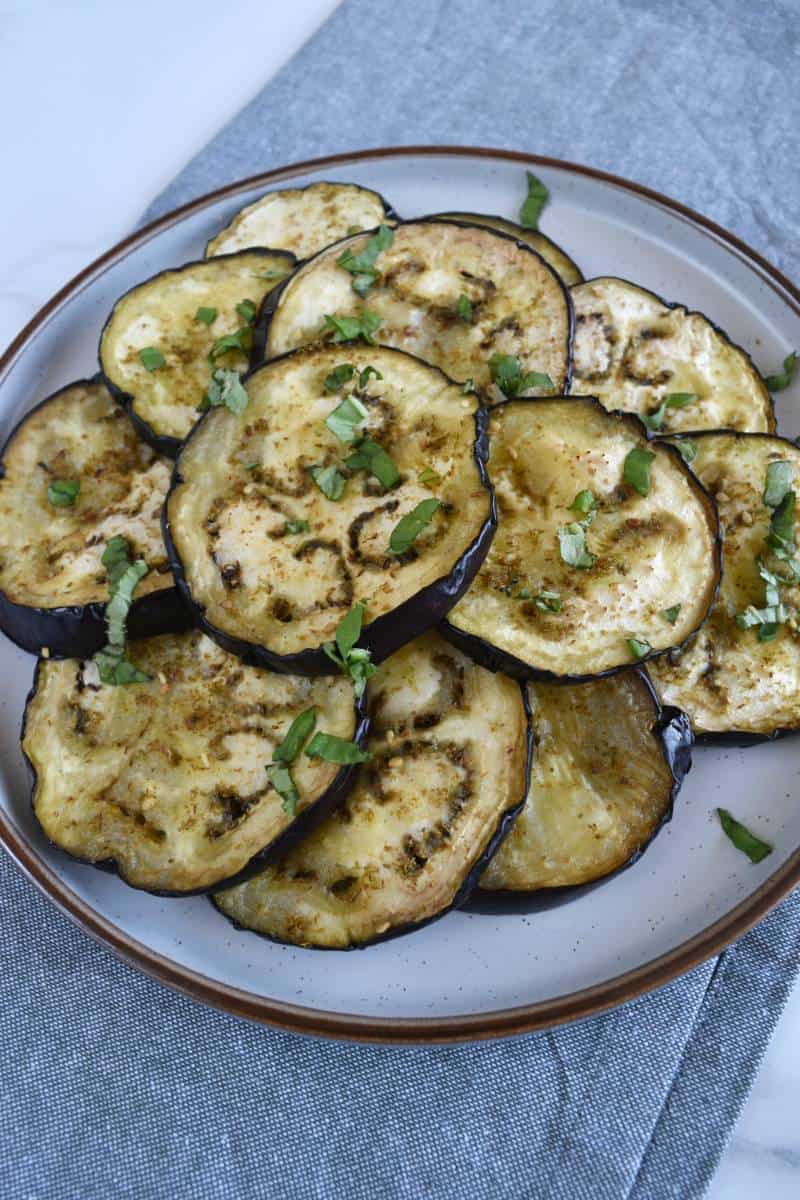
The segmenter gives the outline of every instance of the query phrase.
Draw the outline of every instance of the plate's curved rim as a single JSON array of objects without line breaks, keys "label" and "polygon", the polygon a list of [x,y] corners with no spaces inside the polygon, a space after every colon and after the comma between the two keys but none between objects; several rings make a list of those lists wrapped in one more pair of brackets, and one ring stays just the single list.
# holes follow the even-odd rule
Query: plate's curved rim
[{"label": "plate's curved rim", "polygon": [[[519,1035],[595,1015],[666,984],[725,948],[763,918],[800,880],[800,847],[752,894],[711,925],[666,954],[600,984],[545,1001],[490,1012],[441,1018],[384,1018],[355,1016],[288,1004],[237,989],[186,968],[121,932],[75,893],[21,835],[7,813],[0,811],[0,842],[31,881],[80,927],[126,962],[185,995],[226,1012],[289,1031],[329,1038],[378,1043],[444,1043]],[[0,385],[29,341],[59,309],[102,272],[159,233],[218,200],[264,185],[271,185],[313,171],[381,158],[450,156],[495,159],[557,169],[606,182],[668,210],[735,253],[800,317],[800,290],[764,258],[738,237],[686,206],[651,189],[602,170],[562,160],[510,150],[462,146],[403,146],[360,150],[297,162],[221,187],[162,216],[116,244],[68,282],[29,321],[0,358]]]}]

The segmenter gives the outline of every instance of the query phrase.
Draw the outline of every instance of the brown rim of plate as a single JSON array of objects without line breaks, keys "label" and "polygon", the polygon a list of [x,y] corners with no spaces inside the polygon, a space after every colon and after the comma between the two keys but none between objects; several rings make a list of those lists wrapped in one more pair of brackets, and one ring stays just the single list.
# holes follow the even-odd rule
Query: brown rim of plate
[{"label": "brown rim of plate", "polygon": [[[31,881],[80,927],[126,962],[185,995],[233,1015],[294,1032],[327,1038],[376,1043],[446,1043],[513,1036],[562,1024],[600,1013],[662,986],[721,951],[764,917],[800,880],[800,847],[751,895],[697,935],[642,966],[591,987],[540,1002],[487,1013],[418,1019],[352,1016],[288,1004],[236,989],[183,967],[121,932],[72,891],[18,830],[8,814],[0,810],[0,841]],[[601,170],[547,157],[506,150],[461,146],[405,146],[364,150],[303,161],[227,185],[177,208],[127,237],[79,273],[39,310],[0,357],[0,385],[26,344],[59,308],[102,272],[159,233],[217,201],[257,187],[282,182],[308,172],[377,159],[404,157],[478,157],[552,168],[592,178],[641,197],[685,221],[738,256],[800,317],[800,290],[745,242],[695,211],[648,188]]]}]

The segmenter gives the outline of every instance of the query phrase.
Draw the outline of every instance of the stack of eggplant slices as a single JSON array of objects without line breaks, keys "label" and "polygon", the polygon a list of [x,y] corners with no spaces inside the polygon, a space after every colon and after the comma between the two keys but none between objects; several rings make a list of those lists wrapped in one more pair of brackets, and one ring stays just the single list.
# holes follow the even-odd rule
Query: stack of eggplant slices
[{"label": "stack of eggplant slices", "polygon": [[[128,885],[168,897],[204,892],[234,925],[294,946],[359,947],[421,926],[470,898],[513,912],[530,893],[587,885],[634,861],[669,817],[696,738],[750,743],[800,725],[800,566],[794,525],[800,449],[777,435],[770,393],[790,383],[796,358],[768,380],[709,318],[612,275],[585,281],[572,259],[536,227],[548,192],[531,173],[519,223],[466,211],[403,221],[378,193],[344,182],[273,191],[242,210],[208,244],[204,258],[159,273],[119,298],[101,331],[98,375],[69,384],[25,415],[3,448],[0,490],[0,627],[38,660],[21,739],[33,776],[33,811],[48,840],[77,860],[117,872]],[[720,830],[755,861],[770,850],[724,809]]]}]

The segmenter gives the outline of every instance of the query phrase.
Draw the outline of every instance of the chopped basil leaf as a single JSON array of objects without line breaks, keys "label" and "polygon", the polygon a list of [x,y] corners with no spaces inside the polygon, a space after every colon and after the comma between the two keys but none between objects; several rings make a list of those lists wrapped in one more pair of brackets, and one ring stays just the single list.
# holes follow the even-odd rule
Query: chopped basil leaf
[{"label": "chopped basil leaf", "polygon": [[475,393],[477,389],[473,379],[470,377],[463,383],[462,392],[465,394]]},{"label": "chopped basil leaf", "polygon": [[418,481],[425,486],[433,486],[441,482],[441,477],[430,467],[424,467],[418,474]]},{"label": "chopped basil leaf", "polygon": [[126,657],[126,623],[136,587],[149,570],[142,559],[131,561],[129,544],[124,537],[118,535],[110,539],[101,558],[102,564],[106,569],[110,592],[105,612],[107,631],[107,644],[94,655],[102,683],[118,685],[150,681],[150,677],[136,668]]},{"label": "chopped basil leaf", "polygon": [[780,505],[787,493],[792,490],[793,477],[791,461],[785,460],[778,460],[768,464],[763,499],[764,504],[771,508],[776,508]]},{"label": "chopped basil leaf", "polygon": [[352,224],[347,228],[346,233],[347,236],[351,236],[359,233],[363,231],[362,226],[356,224]]},{"label": "chopped basil leaf", "polygon": [[623,480],[643,496],[648,496],[650,488],[650,467],[652,462],[656,457],[654,453],[635,447],[626,456],[623,469]]},{"label": "chopped basil leaf", "polygon": [[494,353],[489,360],[489,366],[493,381],[507,397],[515,397],[534,387],[554,390],[553,380],[546,374],[538,372],[530,372],[523,375],[519,359],[510,355]]},{"label": "chopped basil leaf", "polygon": [[529,588],[524,587],[520,588],[516,595],[517,599],[525,600],[529,600],[533,598],[533,595]]},{"label": "chopped basil leaf", "polygon": [[364,437],[358,443],[355,449],[355,453],[345,460],[345,465],[352,470],[364,469],[370,472],[381,484],[386,491],[396,485],[400,479],[400,474],[394,461],[388,453],[376,442],[368,437]]},{"label": "chopped basil leaf", "polygon": [[459,317],[466,322],[471,324],[473,320],[473,310],[472,303],[466,295],[462,293],[457,302],[456,310]]},{"label": "chopped basil leaf", "polygon": [[682,606],[680,603],[663,610],[661,616],[662,615],[667,622],[671,625],[675,625]]},{"label": "chopped basil leaf", "polygon": [[56,479],[47,487],[47,496],[49,503],[56,507],[73,507],[80,491],[81,485],[79,480],[70,480]]},{"label": "chopped basil leaf", "polygon": [[310,475],[319,489],[331,500],[338,501],[344,492],[346,479],[335,466],[324,467],[320,466],[310,467]]},{"label": "chopped basil leaf", "polygon": [[310,707],[298,715],[292,722],[283,740],[275,749],[273,753],[273,763],[291,764],[300,752],[314,729],[316,724],[316,707]]},{"label": "chopped basil leaf", "polygon": [[140,350],[139,355],[142,364],[150,373],[165,366],[166,360],[161,351],[153,347],[147,347]]},{"label": "chopped basil leaf", "polygon": [[558,530],[559,547],[562,560],[568,565],[580,569],[587,569],[593,566],[596,561],[597,556],[588,550],[586,543],[586,527],[581,523],[572,523]]},{"label": "chopped basil leaf", "polygon": [[576,495],[570,507],[571,510],[585,514],[593,513],[597,509],[598,505],[593,493],[590,489],[584,489]]},{"label": "chopped basil leaf", "polygon": [[363,618],[365,614],[365,606],[363,602],[357,602],[340,622],[335,633],[335,643],[342,657],[346,659],[356,644],[360,636],[363,624]]},{"label": "chopped basil leaf", "polygon": [[307,532],[310,530],[310,524],[308,520],[302,519],[298,520],[286,520],[285,529],[288,534],[295,535]]},{"label": "chopped basil leaf", "polygon": [[640,418],[647,428],[652,431],[659,430],[662,426],[665,414],[668,408],[683,408],[697,400],[697,394],[691,393],[672,393],[665,396],[660,405],[654,412],[647,414],[642,414]]},{"label": "chopped basil leaf", "polygon": [[382,374],[375,368],[371,365],[368,365],[363,368],[359,374],[359,386],[362,390],[366,388],[371,377],[373,377],[378,380],[382,380],[383,378]]},{"label": "chopped basil leaf", "polygon": [[652,650],[652,646],[644,639],[632,637],[625,640],[630,651],[634,658],[640,659],[649,654]]},{"label": "chopped basil leaf", "polygon": [[270,784],[281,797],[283,810],[290,816],[295,816],[299,802],[299,795],[289,768],[282,764],[277,763],[267,766],[267,777]]},{"label": "chopped basil leaf", "polygon": [[520,209],[519,218],[520,223],[523,227],[531,229],[538,229],[539,218],[549,199],[549,191],[542,182],[530,171],[526,171],[527,181],[527,196]]},{"label": "chopped basil leaf", "polygon": [[201,403],[198,408],[201,412],[213,407],[226,407],[236,415],[241,415],[247,406],[249,397],[238,373],[234,370],[226,368],[217,368],[213,373],[211,381]]},{"label": "chopped basil leaf", "polygon": [[340,317],[324,314],[324,320],[325,324],[323,332],[334,330],[332,341],[338,343],[354,341],[360,338],[368,344],[375,345],[375,340],[373,335],[381,323],[381,318],[367,310],[359,316],[344,316]]},{"label": "chopped basil leaf", "polygon": [[684,462],[688,465],[692,463],[696,457],[698,452],[696,443],[694,441],[681,439],[675,443],[678,450]]},{"label": "chopped basil leaf", "polygon": [[431,521],[441,502],[437,499],[428,499],[422,501],[409,513],[402,517],[392,531],[389,544],[390,552],[396,555],[400,555],[407,552],[415,540]]},{"label": "chopped basil leaf", "polygon": [[351,380],[355,373],[355,369],[353,365],[349,363],[342,363],[335,367],[324,379],[324,388],[330,392],[335,392],[340,390],[343,385]]},{"label": "chopped basil leaf", "polygon": [[338,265],[353,275],[352,287],[362,297],[366,295],[378,277],[378,272],[375,266],[378,255],[392,245],[394,235],[392,229],[385,225],[381,225],[376,234],[369,239],[362,250],[356,254],[349,248],[342,253],[337,260]]},{"label": "chopped basil leaf", "polygon": [[776,392],[784,390],[789,387],[793,380],[797,370],[798,364],[798,356],[797,352],[791,352],[783,361],[783,369],[781,372],[765,377],[764,383],[770,392]]},{"label": "chopped basil leaf", "polygon": [[355,647],[361,633],[365,608],[363,602],[358,602],[342,620],[336,630],[334,642],[328,642],[323,645],[324,652],[353,682],[356,697],[362,697],[367,681],[377,670],[371,659],[369,650]]},{"label": "chopped basil leaf", "polygon": [[355,743],[334,735],[319,732],[314,735],[305,752],[309,758],[319,758],[335,764],[356,764],[365,762],[370,760],[372,756],[369,752],[363,750]]},{"label": "chopped basil leaf", "polygon": [[791,557],[795,550],[794,535],[794,520],[796,504],[796,496],[794,491],[788,491],[773,512],[770,524],[770,533],[767,540],[778,558],[784,558]]},{"label": "chopped basil leaf", "polygon": [[244,325],[234,332],[220,337],[213,344],[208,356],[209,360],[212,364],[220,357],[232,351],[237,351],[244,354],[248,354],[252,346],[253,336],[253,329],[248,325]]},{"label": "chopped basil leaf", "polygon": [[248,298],[236,305],[236,312],[246,324],[251,325],[254,321],[256,316],[257,308],[254,302]]},{"label": "chopped basil leaf", "polygon": [[546,612],[560,612],[562,607],[561,594],[550,591],[542,591],[535,596],[534,601],[537,608]]},{"label": "chopped basil leaf", "polygon": [[747,855],[751,863],[758,864],[772,852],[773,847],[755,836],[726,809],[718,808],[717,813],[723,831],[738,850]]},{"label": "chopped basil leaf", "polygon": [[327,417],[325,423],[329,430],[340,440],[346,443],[352,443],[358,440],[361,435],[360,426],[369,414],[367,409],[355,395],[350,395],[342,400],[339,404]]},{"label": "chopped basil leaf", "polygon": [[200,306],[195,313],[195,320],[209,327],[216,319],[218,315],[218,310],[214,307],[206,307]]}]

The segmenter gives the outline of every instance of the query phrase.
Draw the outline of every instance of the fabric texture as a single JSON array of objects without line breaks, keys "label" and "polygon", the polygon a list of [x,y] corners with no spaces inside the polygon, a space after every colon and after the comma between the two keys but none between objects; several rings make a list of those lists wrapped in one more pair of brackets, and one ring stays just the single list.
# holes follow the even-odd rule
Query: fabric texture
[{"label": "fabric texture", "polygon": [[[800,894],[796,893],[727,953],[653,995],[578,1025],[510,1041],[443,1048],[364,1047],[320,1042],[266,1030],[201,1007],[126,967],[69,923],[4,858],[0,863],[3,1112],[0,1141],[4,1196],[34,1200],[262,1197],[415,1200],[419,1197],[569,1200],[690,1200],[703,1194],[791,985],[800,947]],[[384,144],[455,143],[518,148],[604,167],[676,196],[737,232],[790,274],[798,269],[800,98],[792,68],[800,39],[796,4],[627,0],[451,0],[345,0],[344,5],[260,95],[192,162],[148,211],[149,218],[226,182],[297,159]]]}]

